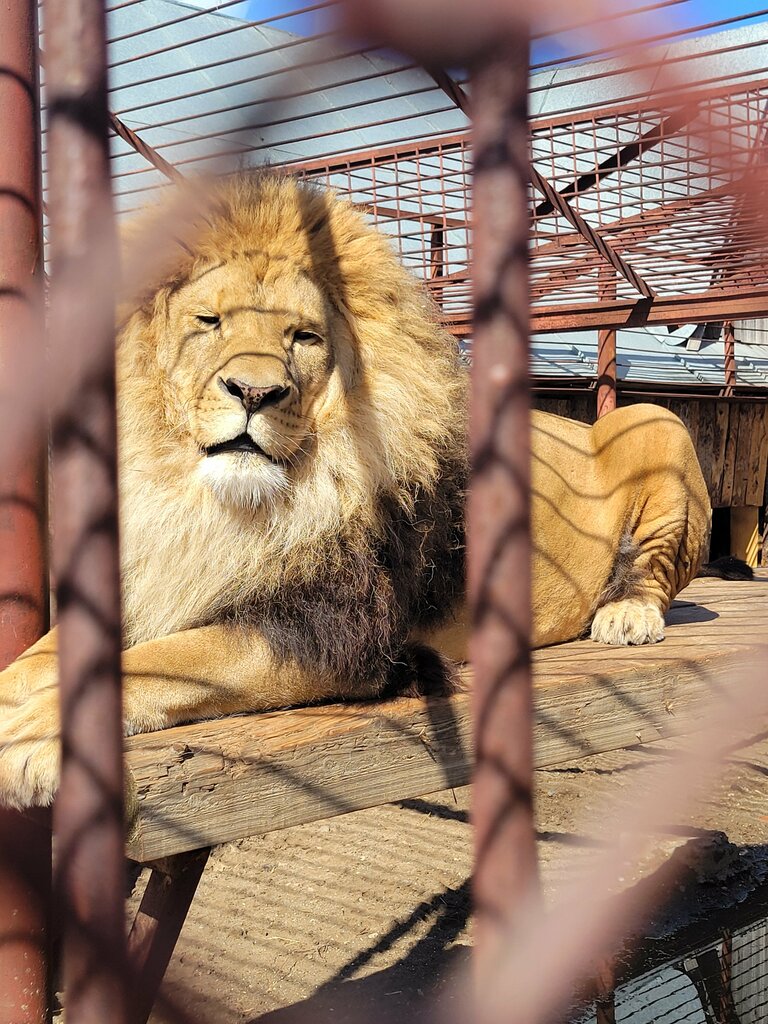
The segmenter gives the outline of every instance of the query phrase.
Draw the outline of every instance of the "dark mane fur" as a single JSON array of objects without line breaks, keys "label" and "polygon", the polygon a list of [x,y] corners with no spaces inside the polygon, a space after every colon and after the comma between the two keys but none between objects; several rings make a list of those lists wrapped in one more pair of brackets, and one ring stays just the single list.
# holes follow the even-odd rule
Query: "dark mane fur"
[{"label": "dark mane fur", "polygon": [[283,584],[278,593],[253,594],[247,604],[219,608],[215,617],[258,628],[280,660],[292,659],[307,668],[338,680],[349,695],[402,691],[414,685],[425,655],[407,642],[413,628],[438,626],[458,603],[464,593],[464,501],[467,467],[457,459],[444,465],[434,492],[413,494],[413,514],[408,514],[394,497],[381,496],[379,508],[382,527],[377,536],[361,529],[328,539],[328,559],[313,574]]}]

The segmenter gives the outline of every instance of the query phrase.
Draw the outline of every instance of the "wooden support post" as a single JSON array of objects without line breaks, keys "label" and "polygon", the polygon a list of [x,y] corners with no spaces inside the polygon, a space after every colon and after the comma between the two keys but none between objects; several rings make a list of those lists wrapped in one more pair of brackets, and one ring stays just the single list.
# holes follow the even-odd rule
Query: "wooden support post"
[{"label": "wooden support post", "polygon": [[130,1024],[146,1024],[211,850],[205,849],[176,855],[153,865],[151,876],[132,926],[128,942],[131,967],[137,980],[135,1001],[131,1009]]},{"label": "wooden support post", "polygon": [[731,554],[746,561],[749,566],[756,567],[758,563],[758,554],[760,546],[759,523],[759,510],[757,506],[731,507]]}]

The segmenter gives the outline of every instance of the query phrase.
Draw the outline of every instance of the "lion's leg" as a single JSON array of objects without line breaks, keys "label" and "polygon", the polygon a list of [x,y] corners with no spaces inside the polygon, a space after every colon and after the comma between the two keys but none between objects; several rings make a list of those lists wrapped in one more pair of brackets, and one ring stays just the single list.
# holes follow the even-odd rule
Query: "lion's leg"
[{"label": "lion's leg", "polygon": [[323,676],[290,660],[278,661],[261,634],[222,625],[214,625],[181,632],[141,644],[126,651],[123,656],[125,725],[127,734],[157,730],[182,722],[241,712],[271,710],[338,697],[366,697],[374,693],[346,692],[345,681]]},{"label": "lion's leg", "polygon": [[[290,662],[277,663],[264,639],[254,632],[239,631],[225,626],[209,626],[182,632],[138,645],[123,653],[123,703],[126,734],[151,731],[185,722],[241,712],[273,709],[335,697],[373,697],[358,686],[354,693],[346,692],[344,682],[326,678]],[[59,733],[58,670],[54,636],[44,646],[45,650],[31,650],[0,675],[0,694],[6,693],[13,698],[0,703],[0,803],[21,806],[50,803],[58,784],[60,748]]]},{"label": "lion's leg", "polygon": [[590,634],[594,641],[615,645],[637,645],[660,642],[664,637],[664,616],[676,595],[695,575],[704,552],[709,532],[709,505],[706,491],[703,496],[699,488],[689,490],[678,477],[653,490],[652,496],[643,504],[623,540],[614,575],[593,618]]},{"label": "lion's leg", "polygon": [[0,673],[0,715],[7,709],[17,706],[24,702],[34,690],[48,684],[48,674],[46,670],[53,658],[54,665],[57,651],[57,629],[53,628],[21,655],[6,669]]}]

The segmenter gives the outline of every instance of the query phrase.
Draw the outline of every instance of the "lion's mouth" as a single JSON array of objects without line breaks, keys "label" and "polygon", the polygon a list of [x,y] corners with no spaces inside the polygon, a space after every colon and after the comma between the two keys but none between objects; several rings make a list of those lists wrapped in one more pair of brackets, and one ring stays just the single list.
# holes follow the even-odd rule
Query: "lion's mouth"
[{"label": "lion's mouth", "polygon": [[278,460],[272,456],[257,444],[253,440],[247,433],[242,433],[236,437],[204,448],[205,456],[210,457],[225,453],[232,452],[242,453],[260,456],[278,465]]}]

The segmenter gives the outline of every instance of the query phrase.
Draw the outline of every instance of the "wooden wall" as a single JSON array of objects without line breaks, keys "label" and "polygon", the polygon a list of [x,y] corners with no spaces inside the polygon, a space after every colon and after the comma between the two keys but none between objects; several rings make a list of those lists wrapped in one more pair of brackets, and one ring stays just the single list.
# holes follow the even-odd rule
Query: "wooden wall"
[{"label": "wooden wall", "polygon": [[[768,403],[747,400],[722,401],[713,398],[669,399],[654,397],[652,401],[669,409],[681,418],[691,433],[708,487],[713,507],[763,506],[768,462]],[[593,394],[580,393],[572,396],[555,398],[534,394],[534,405],[538,408],[585,422],[594,422],[596,400]],[[644,399],[619,397],[619,405],[633,404]]]}]

